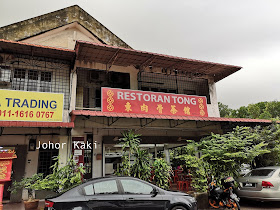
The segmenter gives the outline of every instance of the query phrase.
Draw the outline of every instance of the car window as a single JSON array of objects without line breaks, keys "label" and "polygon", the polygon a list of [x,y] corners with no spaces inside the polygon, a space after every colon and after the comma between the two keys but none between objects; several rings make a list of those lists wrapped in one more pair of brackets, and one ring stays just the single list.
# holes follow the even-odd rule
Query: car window
[{"label": "car window", "polygon": [[89,184],[91,185],[88,185],[84,187],[85,195],[94,195],[94,193],[93,184]]},{"label": "car window", "polygon": [[272,174],[273,174],[275,170],[273,169],[255,169],[253,170],[249,173],[245,175],[245,177],[252,176],[272,176]]},{"label": "car window", "polygon": [[118,194],[118,190],[116,181],[114,180],[105,180],[107,181],[103,181],[91,184],[84,187],[85,196],[86,195],[90,195],[107,194]]},{"label": "car window", "polygon": [[120,180],[124,190],[125,195],[126,194],[151,194],[153,190],[153,187],[147,184],[143,183],[139,181],[133,180]]}]

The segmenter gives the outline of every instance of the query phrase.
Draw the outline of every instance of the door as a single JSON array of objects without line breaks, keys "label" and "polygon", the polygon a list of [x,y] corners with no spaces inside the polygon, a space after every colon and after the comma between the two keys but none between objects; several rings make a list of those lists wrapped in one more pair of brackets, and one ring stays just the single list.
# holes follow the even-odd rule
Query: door
[{"label": "door", "polygon": [[93,182],[88,185],[84,186],[85,197],[87,201],[87,205],[90,209],[95,210],[123,210],[123,197],[119,192],[118,186],[116,180],[114,179],[107,179],[109,180],[104,180],[97,182]]},{"label": "door", "polygon": [[125,178],[124,179],[120,179],[120,182],[122,186],[123,190],[123,195],[125,206],[124,204],[124,209],[131,210],[129,209],[138,210],[164,210],[165,208],[165,203],[162,198],[162,195],[158,194],[155,197],[153,193],[152,193],[154,189],[154,186],[148,184],[137,180]]}]

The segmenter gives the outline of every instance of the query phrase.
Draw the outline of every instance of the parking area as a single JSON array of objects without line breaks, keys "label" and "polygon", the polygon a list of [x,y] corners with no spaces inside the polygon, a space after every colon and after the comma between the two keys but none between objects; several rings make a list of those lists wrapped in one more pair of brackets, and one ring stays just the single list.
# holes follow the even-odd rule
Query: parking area
[{"label": "parking area", "polygon": [[249,200],[241,199],[240,203],[241,207],[242,210],[258,210],[262,209],[260,210],[273,209],[280,209],[280,202],[262,202]]},{"label": "parking area", "polygon": [[[272,209],[273,210],[280,209],[280,202],[259,202],[255,201],[247,200],[242,199],[240,202],[241,206],[241,210],[268,210]],[[24,206],[23,203],[18,203],[16,204],[4,204],[4,210],[16,210],[14,209],[20,210],[24,210]],[[44,202],[45,201],[41,200],[39,205],[38,210],[43,210]]]}]

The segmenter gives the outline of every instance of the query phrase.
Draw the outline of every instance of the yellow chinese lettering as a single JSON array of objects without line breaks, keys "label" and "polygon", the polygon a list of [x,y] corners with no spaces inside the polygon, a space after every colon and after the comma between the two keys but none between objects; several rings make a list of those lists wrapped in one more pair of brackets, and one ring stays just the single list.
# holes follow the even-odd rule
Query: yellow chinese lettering
[{"label": "yellow chinese lettering", "polygon": [[184,107],[184,110],[183,110],[185,114],[190,115],[190,107]]},{"label": "yellow chinese lettering", "polygon": [[125,111],[130,112],[128,111],[132,111],[131,106],[131,105],[128,101],[125,106]]},{"label": "yellow chinese lettering", "polygon": [[171,110],[169,111],[173,114],[175,114],[179,111],[176,110],[176,105],[171,105]]},{"label": "yellow chinese lettering", "polygon": [[148,112],[148,106],[143,103],[143,105],[141,105],[141,111]]},{"label": "yellow chinese lettering", "polygon": [[162,114],[163,107],[162,104],[158,104],[157,107],[158,112],[161,114]]}]

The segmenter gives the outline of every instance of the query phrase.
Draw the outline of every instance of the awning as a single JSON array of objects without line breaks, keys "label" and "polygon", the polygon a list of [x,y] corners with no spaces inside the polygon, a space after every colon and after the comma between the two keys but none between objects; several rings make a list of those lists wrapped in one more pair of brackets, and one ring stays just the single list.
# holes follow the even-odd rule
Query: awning
[{"label": "awning", "polygon": [[238,118],[231,118],[211,117],[200,117],[182,116],[162,115],[142,114],[119,113],[104,112],[98,111],[78,110],[73,110],[70,114],[72,117],[72,121],[74,121],[75,117],[78,116],[83,116],[104,117],[108,117],[129,118],[134,118],[159,119],[174,120],[195,121],[200,121],[221,122],[235,122],[254,123],[272,123],[272,121],[270,120],[262,119],[258,119]]},{"label": "awning", "polygon": [[17,121],[0,121],[0,127],[33,127],[50,128],[74,128],[74,122],[35,122]]},{"label": "awning", "polygon": [[147,52],[125,48],[118,47],[101,44],[94,43],[83,41],[77,40],[75,47],[76,55],[76,59],[87,62],[96,62],[110,65],[112,64],[122,66],[127,66],[131,65],[138,66],[150,65],[154,67],[157,67],[165,69],[174,69],[185,72],[195,74],[211,75],[216,82],[228,76],[241,69],[242,67],[230,65],[215,63],[172,56]]},{"label": "awning", "polygon": [[57,48],[48,46],[44,46],[40,45],[26,43],[20,42],[12,41],[1,39],[0,40],[0,53],[16,53],[26,55],[34,56],[43,57],[62,60],[73,62],[75,57],[75,51],[61,48]]}]

